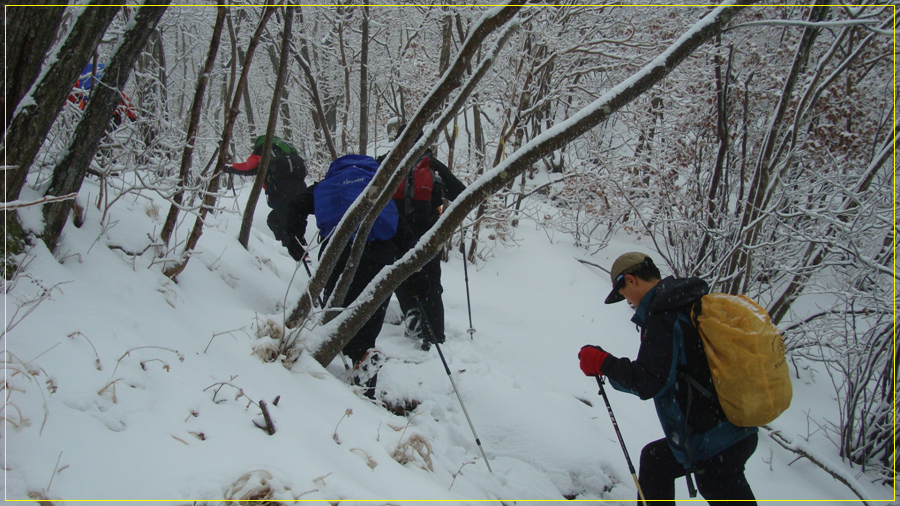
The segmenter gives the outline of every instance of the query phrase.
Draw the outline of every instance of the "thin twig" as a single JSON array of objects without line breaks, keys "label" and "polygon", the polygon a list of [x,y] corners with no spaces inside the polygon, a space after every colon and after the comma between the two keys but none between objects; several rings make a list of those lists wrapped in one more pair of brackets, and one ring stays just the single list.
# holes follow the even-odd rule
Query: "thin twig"
[{"label": "thin twig", "polygon": [[243,326],[242,328],[216,333],[213,334],[207,346],[204,351],[204,355],[208,350],[214,338],[220,335],[227,334],[241,330],[244,330]]},{"label": "thin twig", "polygon": [[32,206],[47,203],[63,201],[69,200],[73,200],[77,197],[77,193],[73,192],[62,196],[48,196],[35,201],[26,202],[24,201],[17,201],[7,202],[3,204],[5,210],[9,210]]},{"label": "thin twig", "polygon": [[60,460],[63,453],[62,451],[61,451],[58,457],[58,459],[54,467],[53,473],[46,489],[46,493],[49,494],[50,488],[52,485],[53,480],[57,472]]},{"label": "thin twig", "polygon": [[600,266],[600,265],[581,259],[576,258],[576,260],[584,264],[595,267],[601,270],[602,270],[608,274],[611,272],[605,268]]}]

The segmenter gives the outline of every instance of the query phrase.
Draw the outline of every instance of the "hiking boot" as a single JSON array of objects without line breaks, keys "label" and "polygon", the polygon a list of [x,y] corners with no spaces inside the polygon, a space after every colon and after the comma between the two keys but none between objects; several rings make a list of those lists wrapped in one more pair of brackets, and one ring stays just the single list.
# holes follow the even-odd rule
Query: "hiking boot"
[{"label": "hiking boot", "polygon": [[375,388],[377,381],[378,370],[382,367],[384,360],[384,354],[378,350],[370,349],[363,357],[353,368],[350,373],[350,379],[352,384],[358,386],[363,387],[365,396],[374,400],[375,396]]},{"label": "hiking boot", "polygon": [[[427,337],[423,337],[421,341],[421,349],[425,351],[429,351],[434,341],[433,341],[430,336]],[[438,344],[443,344],[445,341],[445,337],[440,337],[436,340]]]}]

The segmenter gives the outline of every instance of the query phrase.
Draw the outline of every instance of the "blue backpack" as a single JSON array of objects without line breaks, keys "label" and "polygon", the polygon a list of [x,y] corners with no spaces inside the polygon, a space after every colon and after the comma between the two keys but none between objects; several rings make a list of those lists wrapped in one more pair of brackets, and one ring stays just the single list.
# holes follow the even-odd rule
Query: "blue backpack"
[{"label": "blue backpack", "polygon": [[[328,237],[343,217],[350,206],[368,185],[380,165],[370,156],[350,154],[340,157],[332,162],[323,180],[318,183],[314,190],[314,202],[317,225],[322,237]],[[395,236],[398,225],[398,211],[393,201],[389,201],[376,219],[366,241],[389,240]]]}]

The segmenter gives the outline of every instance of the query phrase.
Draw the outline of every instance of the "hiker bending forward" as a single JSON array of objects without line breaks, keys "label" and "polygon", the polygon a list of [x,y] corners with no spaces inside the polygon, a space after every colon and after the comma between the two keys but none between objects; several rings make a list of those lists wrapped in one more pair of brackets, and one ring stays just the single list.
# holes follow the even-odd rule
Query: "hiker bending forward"
[{"label": "hiker bending forward", "polygon": [[[309,214],[315,216],[320,236],[328,242],[335,227],[378,168],[378,164],[373,157],[354,154],[348,154],[333,161],[323,179],[301,193],[294,208],[300,229],[305,231]],[[402,251],[409,249],[412,236],[409,226],[398,214],[393,203],[389,202],[376,219],[368,238],[356,271],[341,307],[355,300],[382,269],[396,261]],[[363,388],[366,396],[374,399],[377,375],[367,375],[363,365],[366,359],[372,360],[376,340],[381,330],[390,297],[384,301],[341,351],[354,363],[352,381]],[[329,299],[350,256],[353,239],[344,246],[324,290],[325,300]]]},{"label": "hiker bending forward", "polygon": [[[633,360],[613,356],[598,346],[584,346],[579,353],[580,367],[586,376],[606,375],[615,389],[637,395],[642,399],[653,399],[666,438],[648,443],[641,452],[638,480],[646,500],[675,500],[675,479],[687,475],[689,488],[693,494],[691,475],[696,477],[697,488],[706,500],[747,501],[740,504],[755,504],[755,498],[745,476],[745,464],[757,447],[757,427],[739,427],[728,422],[716,396],[709,367],[700,337],[689,317],[691,305],[708,292],[708,285],[699,278],[660,278],[660,273],[650,257],[641,253],[626,253],[615,261],[611,270],[613,289],[604,302],[610,304],[625,300],[636,310],[632,320],[639,328],[641,342],[637,358]],[[694,381],[714,395],[707,397],[689,382]]]},{"label": "hiker bending forward", "polygon": [[[267,203],[271,210],[267,218],[267,224],[276,239],[281,242],[296,261],[300,261],[305,255],[305,234],[306,221],[300,219],[301,196],[307,188],[305,181],[307,170],[305,162],[294,147],[275,136],[271,146],[271,157],[265,176],[263,187]],[[224,173],[242,176],[257,176],[264,146],[265,136],[255,138],[253,151],[245,162],[225,165]]]}]

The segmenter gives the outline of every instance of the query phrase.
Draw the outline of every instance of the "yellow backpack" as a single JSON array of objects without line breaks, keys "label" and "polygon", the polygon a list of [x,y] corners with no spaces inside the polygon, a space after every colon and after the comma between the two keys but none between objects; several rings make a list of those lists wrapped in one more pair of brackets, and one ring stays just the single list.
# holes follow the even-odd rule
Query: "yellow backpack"
[{"label": "yellow backpack", "polygon": [[744,295],[736,296],[721,293],[713,293],[701,297],[699,308],[695,305],[691,313],[691,318],[698,330],[703,343],[715,388],[719,401],[728,420],[735,425],[745,427],[760,426],[771,422],[790,406],[792,395],[792,388],[787,364],[785,360],[785,346],[779,330],[771,321],[766,310]]}]

